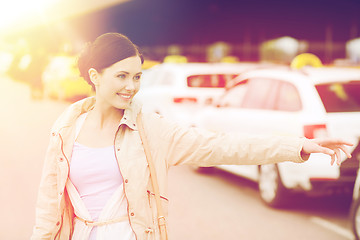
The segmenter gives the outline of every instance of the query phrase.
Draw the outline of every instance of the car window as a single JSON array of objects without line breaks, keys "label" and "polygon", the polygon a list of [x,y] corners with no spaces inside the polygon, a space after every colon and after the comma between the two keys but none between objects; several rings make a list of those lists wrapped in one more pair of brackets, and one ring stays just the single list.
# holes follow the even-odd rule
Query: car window
[{"label": "car window", "polygon": [[286,111],[297,111],[301,110],[302,106],[302,105],[299,93],[296,87],[292,84],[288,82],[280,81],[279,91],[276,103],[275,110]]},{"label": "car window", "polygon": [[228,82],[236,76],[238,75],[234,74],[198,74],[196,75],[192,75],[187,77],[187,84],[189,87],[210,88],[224,88]]},{"label": "car window", "polygon": [[345,82],[337,83],[333,83],[317,85],[315,86],[317,90],[324,105],[326,112],[355,112],[360,111],[360,80],[356,81],[352,81],[344,83]]},{"label": "car window", "polygon": [[219,104],[217,104],[221,107],[233,107],[238,108],[240,107],[247,88],[248,86],[247,82],[249,81],[245,80],[241,82],[234,87],[225,92],[225,93],[222,97]]},{"label": "car window", "polygon": [[250,79],[248,84],[249,84],[248,90],[247,91],[244,97],[244,101],[242,103],[241,107],[245,108],[260,109],[273,109],[275,105],[277,87],[279,83],[280,82],[275,80],[269,79],[256,78],[254,79]]}]

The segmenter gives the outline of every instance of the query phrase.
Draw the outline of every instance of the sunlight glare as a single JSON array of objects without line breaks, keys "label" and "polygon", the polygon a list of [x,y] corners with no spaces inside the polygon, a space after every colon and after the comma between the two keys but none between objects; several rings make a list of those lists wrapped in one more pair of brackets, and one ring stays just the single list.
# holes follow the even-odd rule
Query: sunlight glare
[{"label": "sunlight glare", "polygon": [[12,0],[10,1],[2,1],[0,4],[0,30],[7,28],[11,28],[15,27],[15,24],[24,24],[26,22],[20,23],[25,20],[27,21],[32,18],[36,19],[43,16],[48,8],[53,4],[60,0]]}]

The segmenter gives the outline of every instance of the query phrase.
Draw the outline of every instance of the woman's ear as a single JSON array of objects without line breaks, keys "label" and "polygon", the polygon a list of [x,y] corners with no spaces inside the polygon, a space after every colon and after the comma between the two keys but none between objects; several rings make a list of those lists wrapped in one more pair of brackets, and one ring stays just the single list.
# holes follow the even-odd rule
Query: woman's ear
[{"label": "woman's ear", "polygon": [[89,77],[92,83],[96,86],[99,84],[99,74],[96,69],[92,68],[91,67],[88,71]]}]

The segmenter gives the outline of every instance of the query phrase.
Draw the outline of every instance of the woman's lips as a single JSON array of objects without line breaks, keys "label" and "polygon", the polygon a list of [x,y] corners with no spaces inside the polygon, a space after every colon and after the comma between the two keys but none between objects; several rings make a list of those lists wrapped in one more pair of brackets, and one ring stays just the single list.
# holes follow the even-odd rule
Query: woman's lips
[{"label": "woman's lips", "polygon": [[117,95],[126,100],[129,100],[130,99],[132,95],[130,94],[125,94],[117,93]]}]

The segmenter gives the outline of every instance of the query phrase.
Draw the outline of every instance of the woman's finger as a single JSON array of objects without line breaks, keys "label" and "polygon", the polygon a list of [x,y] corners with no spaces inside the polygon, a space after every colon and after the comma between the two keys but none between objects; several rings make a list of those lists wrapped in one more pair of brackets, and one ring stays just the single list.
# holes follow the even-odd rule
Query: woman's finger
[{"label": "woman's finger", "polygon": [[335,154],[331,155],[331,165],[333,165],[335,161]]},{"label": "woman's finger", "polygon": [[339,145],[341,146],[338,146],[346,155],[348,158],[351,158],[352,156],[350,152],[348,150],[344,145]]},{"label": "woman's finger", "polygon": [[314,139],[315,142],[323,146],[330,145],[342,145],[353,146],[353,144],[347,141],[340,139]]},{"label": "woman's finger", "polygon": [[341,153],[339,149],[340,148],[336,148],[334,149],[337,160],[336,162],[338,166],[339,165],[340,167],[341,161]]},{"label": "woman's finger", "polygon": [[315,151],[316,152],[326,154],[331,156],[335,154],[334,150],[331,149],[327,147],[322,147],[324,146],[317,145],[317,147]]}]

